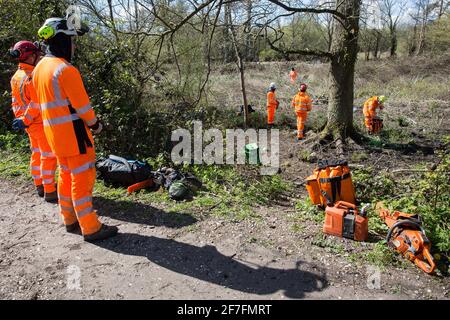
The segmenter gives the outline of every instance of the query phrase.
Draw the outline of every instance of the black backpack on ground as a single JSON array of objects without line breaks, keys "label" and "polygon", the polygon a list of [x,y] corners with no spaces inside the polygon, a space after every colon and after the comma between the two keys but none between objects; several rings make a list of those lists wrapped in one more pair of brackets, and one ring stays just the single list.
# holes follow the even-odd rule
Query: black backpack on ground
[{"label": "black backpack on ground", "polygon": [[97,178],[104,180],[105,184],[116,186],[127,187],[150,178],[152,174],[150,165],[146,161],[130,160],[120,157],[111,154],[108,158],[101,158],[96,162]]},{"label": "black backpack on ground", "polygon": [[189,173],[183,173],[175,169],[169,168],[162,168],[153,173],[154,179],[155,184],[161,185],[168,190],[169,197],[174,200],[181,200],[191,198],[202,186],[201,182],[198,178],[193,175]]}]

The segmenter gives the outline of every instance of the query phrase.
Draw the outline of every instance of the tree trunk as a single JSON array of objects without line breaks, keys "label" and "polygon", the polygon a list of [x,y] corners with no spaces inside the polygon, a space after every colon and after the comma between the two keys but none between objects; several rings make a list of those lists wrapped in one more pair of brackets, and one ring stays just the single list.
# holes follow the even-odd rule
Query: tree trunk
[{"label": "tree trunk", "polygon": [[381,33],[377,31],[379,30],[374,30],[375,38],[375,43],[373,55],[374,56],[374,60],[377,60],[380,53],[380,47]]},{"label": "tree trunk", "polygon": [[390,55],[391,57],[395,57],[397,54],[396,55],[397,47],[397,35],[395,30],[391,30],[391,42]]},{"label": "tree trunk", "polygon": [[253,61],[254,59],[254,46],[252,46],[251,22],[253,6],[252,1],[254,0],[247,0],[246,3],[246,16],[245,35],[246,55],[246,60],[249,61]]},{"label": "tree trunk", "polygon": [[[248,110],[247,106],[248,106],[246,93],[245,80],[245,74],[243,58],[242,52],[240,51],[239,46],[238,39],[237,39],[231,17],[231,10],[228,10],[227,13],[229,22],[230,20],[229,30],[237,61],[239,71],[240,75],[240,80],[242,97],[244,114],[244,125],[246,129],[248,125]],[[228,4],[225,6],[227,7],[230,5]]]},{"label": "tree trunk", "polygon": [[344,0],[336,9],[347,17],[344,23],[345,27],[335,19],[334,28],[334,35],[331,52],[332,54],[330,70],[330,87],[327,124],[323,133],[323,137],[330,137],[344,141],[347,136],[353,134],[353,106],[354,84],[354,76],[355,64],[357,59],[358,47],[359,19],[361,2],[360,0]]},{"label": "tree trunk", "polygon": [[244,124],[245,128],[247,128],[249,123],[248,114],[248,105],[246,93],[245,80],[245,76],[244,65],[242,57],[239,53],[238,55],[238,64],[240,75],[241,88],[243,105],[244,106],[243,111],[244,109]]},{"label": "tree trunk", "polygon": [[440,1],[439,10],[438,19],[439,21],[445,12],[444,7],[444,0],[442,0]]}]

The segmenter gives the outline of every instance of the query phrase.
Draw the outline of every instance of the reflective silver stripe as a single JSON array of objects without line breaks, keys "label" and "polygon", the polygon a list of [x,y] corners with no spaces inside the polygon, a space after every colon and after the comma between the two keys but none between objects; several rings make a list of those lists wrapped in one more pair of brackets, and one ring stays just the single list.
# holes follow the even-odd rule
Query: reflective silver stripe
[{"label": "reflective silver stripe", "polygon": [[32,165],[31,170],[36,170],[40,171],[40,167],[38,166],[33,166]]},{"label": "reflective silver stripe", "polygon": [[51,152],[41,152],[41,155],[45,157],[57,157]]},{"label": "reflective silver stripe", "polygon": [[60,205],[60,209],[66,211],[70,212],[74,212],[74,208],[73,207],[69,207]]},{"label": "reflective silver stripe", "polygon": [[71,170],[72,174],[78,174],[87,170],[95,167],[95,162],[90,162],[83,164],[83,165]]},{"label": "reflective silver stripe", "polygon": [[70,114],[70,115],[58,117],[57,118],[49,119],[44,120],[44,126],[48,126],[62,124],[75,120],[79,119],[79,116],[75,114]]},{"label": "reflective silver stripe", "polygon": [[40,153],[40,149],[38,148],[31,148],[31,151],[34,152]]},{"label": "reflective silver stripe", "polygon": [[91,120],[86,122],[88,126],[94,125],[97,121],[97,118],[95,118]]},{"label": "reflective silver stripe", "polygon": [[40,109],[40,105],[39,104],[34,102],[30,102],[29,107],[33,109]]},{"label": "reflective silver stripe", "polygon": [[26,106],[15,106],[17,107],[12,107],[14,113],[18,111],[26,111],[27,107],[26,109]]},{"label": "reflective silver stripe", "polygon": [[93,208],[92,207],[88,207],[78,212],[77,213],[77,217],[80,218],[88,214],[93,212]]},{"label": "reflective silver stripe", "polygon": [[87,196],[80,199],[76,200],[73,201],[74,206],[79,206],[86,203],[91,202],[92,202],[92,196]]},{"label": "reflective silver stripe", "polygon": [[88,111],[92,110],[92,107],[90,103],[88,104],[87,105],[76,110],[78,114],[82,115],[83,114],[87,113]]},{"label": "reflective silver stripe", "polygon": [[39,175],[32,175],[32,178],[35,179],[39,179],[42,177]]},{"label": "reflective silver stripe", "polygon": [[41,175],[54,175],[55,173],[55,171],[53,170],[42,170],[41,173]]},{"label": "reflective silver stripe", "polygon": [[43,184],[50,184],[54,182],[54,179],[43,179]]},{"label": "reflective silver stripe", "polygon": [[70,197],[64,196],[60,194],[58,194],[58,198],[61,200],[66,201],[72,203],[72,198]]},{"label": "reflective silver stripe", "polygon": [[18,102],[17,101],[13,96],[12,98],[12,103]]},{"label": "reflective silver stripe", "polygon": [[60,89],[58,81],[60,76],[65,68],[69,66],[69,65],[65,63],[61,63],[56,69],[53,75],[52,84],[54,92],[55,98],[56,96],[56,100],[62,100]]},{"label": "reflective silver stripe", "polygon": [[305,103],[297,102],[299,103],[295,103],[295,105],[307,106],[311,105],[309,103]]},{"label": "reflective silver stripe", "polygon": [[43,110],[45,110],[58,107],[64,107],[69,105],[70,103],[68,99],[64,99],[62,100],[58,100],[50,102],[42,103],[39,105],[41,106]]},{"label": "reflective silver stripe", "polygon": [[19,91],[20,93],[20,97],[22,101],[22,105],[25,105],[26,101],[24,97],[23,89],[23,85],[27,77],[27,75],[23,77],[20,83]]},{"label": "reflective silver stripe", "polygon": [[33,117],[31,115],[27,114],[25,114],[25,118],[26,118],[31,121],[33,120]]},{"label": "reflective silver stripe", "polygon": [[63,165],[59,164],[61,165],[59,165],[62,170],[68,172],[70,172],[69,168],[67,166]]}]

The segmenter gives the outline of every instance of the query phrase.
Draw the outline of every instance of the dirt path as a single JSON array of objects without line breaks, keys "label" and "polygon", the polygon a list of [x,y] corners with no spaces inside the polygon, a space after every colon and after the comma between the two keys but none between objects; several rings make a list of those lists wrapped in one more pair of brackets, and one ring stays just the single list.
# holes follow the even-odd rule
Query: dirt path
[{"label": "dirt path", "polygon": [[[279,207],[260,209],[261,219],[251,220],[235,223],[215,217],[208,217],[200,221],[183,213],[167,213],[150,205],[141,204],[124,212],[114,211],[114,203],[96,198],[94,202],[104,222],[119,226],[121,234],[115,238],[95,244],[84,243],[80,236],[66,233],[61,223],[56,205],[45,203],[33,193],[31,187],[2,181],[0,188],[0,299],[287,299],[401,299],[420,298],[441,299],[448,297],[449,281],[425,275],[412,267],[402,270],[382,271],[380,277],[380,289],[370,290],[367,286],[367,266],[353,266],[345,257],[346,253],[332,254],[319,247],[311,246],[311,234],[307,232],[301,236],[292,232],[288,209]],[[345,245],[347,240],[335,239]],[[314,231],[319,226],[309,226]]]}]

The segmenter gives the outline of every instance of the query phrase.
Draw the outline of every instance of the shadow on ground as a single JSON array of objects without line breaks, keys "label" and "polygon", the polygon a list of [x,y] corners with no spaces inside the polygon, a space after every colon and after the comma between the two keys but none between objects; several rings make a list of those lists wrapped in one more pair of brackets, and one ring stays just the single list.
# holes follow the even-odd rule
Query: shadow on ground
[{"label": "shadow on ground", "polygon": [[169,213],[149,205],[131,201],[125,201],[113,200],[101,197],[94,197],[94,205],[99,216],[104,216],[123,221],[147,225],[158,226],[163,226],[171,228],[180,228],[191,225],[197,222],[197,219],[188,214],[175,212],[171,212]]},{"label": "shadow on ground", "polygon": [[144,236],[136,234],[124,233],[110,239],[96,243],[101,247],[122,254],[145,257],[150,261],[160,266],[181,274],[231,289],[253,294],[264,295],[276,293],[281,290],[288,298],[303,298],[307,292],[321,291],[328,286],[325,274],[323,272],[319,275],[306,271],[300,270],[301,264],[306,266],[307,262],[297,261],[297,268],[289,269],[279,269],[262,266],[249,266],[228,256],[223,255],[213,246],[208,245],[201,247],[176,241],[171,239],[165,239],[152,236]]}]

